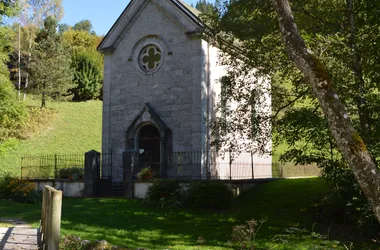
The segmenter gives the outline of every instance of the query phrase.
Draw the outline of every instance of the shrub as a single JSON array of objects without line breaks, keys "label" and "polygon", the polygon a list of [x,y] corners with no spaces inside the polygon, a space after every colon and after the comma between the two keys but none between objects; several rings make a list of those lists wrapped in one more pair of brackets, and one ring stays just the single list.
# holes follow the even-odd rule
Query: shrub
[{"label": "shrub", "polygon": [[69,179],[74,180],[83,179],[84,173],[84,172],[83,168],[79,167],[73,167],[69,168],[64,168],[59,170],[59,178],[65,179]]},{"label": "shrub", "polygon": [[156,180],[148,189],[147,193],[145,197],[145,201],[148,205],[158,207],[180,207],[182,204],[182,197],[181,188],[179,184],[176,180]]},{"label": "shrub", "polygon": [[220,209],[228,209],[231,207],[233,200],[233,193],[231,189],[227,186],[221,182],[209,181],[202,181],[196,182],[190,184],[188,189],[186,193],[186,206],[193,208]]},{"label": "shrub", "polygon": [[9,199],[11,195],[11,189],[10,184],[13,179],[14,181],[14,179],[9,173],[5,173],[4,175],[0,177],[0,198],[3,199]]},{"label": "shrub", "polygon": [[0,82],[0,143],[10,138],[17,138],[22,127],[26,116],[26,112],[25,105],[21,102],[17,100],[16,94],[14,90],[14,86],[8,81],[4,82]]},{"label": "shrub", "polygon": [[34,183],[24,180],[15,179],[8,174],[0,178],[0,198],[5,199],[10,199],[14,201],[25,203],[39,203],[42,197],[41,193],[36,191]]}]

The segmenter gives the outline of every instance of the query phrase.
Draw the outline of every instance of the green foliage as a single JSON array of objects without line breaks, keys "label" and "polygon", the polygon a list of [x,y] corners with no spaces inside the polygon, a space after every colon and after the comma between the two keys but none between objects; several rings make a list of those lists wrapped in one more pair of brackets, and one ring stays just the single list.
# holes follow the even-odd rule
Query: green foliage
[{"label": "green foliage", "polygon": [[[18,137],[19,131],[23,125],[26,112],[24,105],[18,101],[15,93],[14,88],[9,79],[9,74],[7,65],[8,59],[9,61],[8,54],[10,52],[12,37],[12,33],[9,27],[1,26],[0,29],[0,151],[6,150],[7,146],[4,142]],[[12,16],[16,10],[17,2],[13,1],[2,1],[0,4],[0,19],[4,16]]]},{"label": "green foliage", "polygon": [[71,61],[69,48],[63,44],[61,37],[56,30],[58,23],[53,17],[49,17],[45,20],[44,29],[41,29],[36,39],[37,44],[35,48],[32,64],[32,70],[31,70],[33,82],[33,87],[36,92],[42,96],[42,100],[41,107],[45,107],[46,100],[47,96],[57,99],[67,98],[69,89],[73,88],[72,79],[73,75],[70,67]]},{"label": "green foliage", "polygon": [[211,14],[215,12],[215,8],[213,4],[205,0],[198,0],[195,5],[195,8],[204,14]]},{"label": "green foliage", "polygon": [[152,180],[154,176],[153,177],[153,173],[149,167],[146,167],[142,168],[140,172],[137,175],[138,180],[143,181],[147,181]]},{"label": "green foliage", "polygon": [[6,172],[0,175],[0,197],[1,199],[5,199],[9,198],[11,194],[11,190],[9,185],[14,178],[10,173]]},{"label": "green foliage", "polygon": [[19,202],[26,203],[40,203],[42,198],[41,193],[35,190],[35,184],[24,180],[20,180],[13,177],[8,173],[0,177],[0,199],[8,199]]},{"label": "green foliage", "polygon": [[260,229],[263,223],[265,223],[267,219],[262,219],[259,221],[253,219],[246,221],[246,225],[237,225],[232,228],[232,241],[233,243],[237,243],[241,250],[242,249],[247,249],[252,250],[256,249],[256,236]]},{"label": "green foliage", "polygon": [[[263,119],[271,120],[275,146],[282,143],[288,146],[281,159],[302,164],[316,163],[322,169],[324,178],[329,181],[334,199],[342,199],[340,210],[359,224],[372,220],[362,193],[338,149],[318,102],[298,69],[289,60],[278,29],[278,21],[270,1],[217,1],[218,16],[211,16],[208,22],[215,32],[211,34],[210,39],[217,42],[226,54],[221,57],[224,63],[232,67],[229,74],[232,83],[227,96],[240,103],[248,102],[252,99],[249,94],[254,84],[249,84],[249,80],[245,80],[246,84],[239,83],[239,77],[246,72],[254,71],[254,77],[266,77],[271,81],[272,115]],[[380,159],[380,147],[379,98],[380,65],[376,63],[380,49],[378,32],[380,25],[378,17],[379,2],[353,0],[353,10],[349,6],[349,1],[292,1],[293,14],[301,35],[310,51],[328,71],[337,95],[331,97],[331,101],[338,99],[343,103],[358,133],[349,139],[357,140],[362,148],[367,148],[376,160]],[[252,134],[245,118],[247,109],[239,108],[228,114],[229,120],[226,133],[246,135]],[[212,127],[219,142],[233,148],[236,137],[231,136],[217,137],[218,131],[223,125],[222,120],[215,120]],[[363,138],[364,144],[359,138]]]},{"label": "green foliage", "polygon": [[78,30],[70,29],[63,33],[63,41],[72,48],[72,60],[71,67],[74,72],[74,76],[73,83],[77,86],[70,91],[74,94],[73,101],[83,101],[100,98],[101,93],[101,89],[103,78],[103,55],[99,53],[96,49],[102,38],[84,30]]},{"label": "green foliage", "polygon": [[77,86],[70,91],[74,94],[73,101],[84,101],[99,98],[102,84],[103,76],[102,66],[99,63],[99,52],[90,50],[86,50],[84,51],[76,51],[73,53],[71,67],[74,71],[74,76],[73,83]]},{"label": "green foliage", "polygon": [[328,181],[330,190],[318,204],[317,209],[320,209],[320,213],[321,219],[326,221],[328,223],[349,224],[354,226],[358,232],[376,237],[374,232],[380,231],[380,226],[375,217],[359,185],[355,179],[352,172],[345,163],[340,160],[334,161],[326,161],[319,163],[323,169],[322,176]]},{"label": "green foliage", "polygon": [[17,13],[18,9],[18,1],[10,0],[3,0],[1,1],[0,2],[0,21],[2,21],[3,16],[11,17],[15,15]]},{"label": "green foliage", "polygon": [[[69,29],[63,33],[63,39],[65,43],[69,45],[74,49],[79,50],[77,49],[88,50],[94,50],[94,52],[102,39],[102,37],[97,36],[93,34],[91,34],[85,31]],[[102,58],[100,53],[98,53],[101,58]]]},{"label": "green foliage", "polygon": [[232,190],[228,186],[221,182],[215,181],[201,181],[195,182],[190,183],[185,195],[185,206],[193,208],[218,209],[228,209],[232,207],[234,196]]},{"label": "green foliage", "polygon": [[91,25],[91,21],[87,20],[83,20],[77,23],[73,26],[73,30],[82,31],[84,31],[88,33],[94,33],[92,23]]},{"label": "green foliage", "polygon": [[0,143],[10,138],[18,137],[19,131],[22,127],[26,114],[25,106],[19,101],[18,101],[16,96],[12,84],[8,81],[0,83]]},{"label": "green foliage", "polygon": [[165,208],[171,208],[178,207],[182,206],[182,199],[183,199],[180,185],[179,185],[178,181],[174,180],[155,180],[152,185],[149,186],[146,196],[144,201],[150,206]]}]

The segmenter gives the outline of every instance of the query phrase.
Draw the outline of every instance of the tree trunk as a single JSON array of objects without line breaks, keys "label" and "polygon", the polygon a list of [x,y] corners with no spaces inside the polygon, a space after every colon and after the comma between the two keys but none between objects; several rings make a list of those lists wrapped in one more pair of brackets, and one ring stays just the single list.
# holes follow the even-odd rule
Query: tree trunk
[{"label": "tree trunk", "polygon": [[367,108],[367,101],[365,95],[365,83],[363,78],[361,61],[361,57],[357,49],[356,42],[356,38],[355,21],[353,0],[346,0],[348,19],[349,28],[350,32],[349,37],[349,46],[351,50],[352,56],[352,62],[350,67],[354,75],[356,85],[358,92],[356,99],[361,130],[362,137],[366,145],[370,146],[371,142],[370,137],[371,131],[371,127],[370,114]]},{"label": "tree trunk", "polygon": [[365,144],[355,129],[338,96],[332,87],[332,83],[326,70],[317,57],[308,50],[297,29],[288,0],[271,0],[277,15],[282,37],[289,56],[303,74],[312,88],[314,93],[317,98],[327,120],[331,131],[344,158],[352,170],[355,177],[362,189],[379,223],[380,221],[380,175],[376,165],[368,151]]},{"label": "tree trunk", "polygon": [[21,28],[19,24],[18,31],[18,100],[20,100],[21,96],[21,40]]},{"label": "tree trunk", "polygon": [[29,40],[28,52],[28,56],[26,68],[27,68],[26,71],[25,83],[24,92],[23,100],[25,101],[26,99],[26,94],[29,83],[29,76],[31,60],[32,54],[31,52],[32,48],[33,40],[31,37]]},{"label": "tree trunk", "polygon": [[41,109],[46,107],[46,93],[45,88],[46,90],[46,86],[44,83],[42,87],[43,87],[42,95],[41,104]]}]

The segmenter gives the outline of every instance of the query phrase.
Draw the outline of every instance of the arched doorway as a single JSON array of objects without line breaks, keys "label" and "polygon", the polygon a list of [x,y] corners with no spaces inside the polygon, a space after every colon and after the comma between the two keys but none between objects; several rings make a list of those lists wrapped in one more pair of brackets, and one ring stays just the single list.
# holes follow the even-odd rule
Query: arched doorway
[{"label": "arched doorway", "polygon": [[139,130],[138,139],[138,145],[139,161],[140,169],[146,167],[150,167],[153,173],[154,177],[158,177],[160,174],[160,160],[161,150],[160,145],[160,133],[158,129],[154,126],[150,124],[144,126]]}]

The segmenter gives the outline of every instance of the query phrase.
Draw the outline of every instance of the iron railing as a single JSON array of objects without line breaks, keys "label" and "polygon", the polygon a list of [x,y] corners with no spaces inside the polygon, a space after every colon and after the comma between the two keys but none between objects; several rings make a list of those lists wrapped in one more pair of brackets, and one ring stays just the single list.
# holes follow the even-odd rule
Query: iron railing
[{"label": "iron railing", "polygon": [[[229,153],[222,154],[211,151],[207,153],[200,151],[189,151],[185,152],[173,152],[166,155],[164,172],[157,171],[165,176],[158,175],[155,177],[183,180],[198,180],[205,179],[236,180],[266,178],[300,177],[307,176],[315,176],[319,175],[320,169],[313,165],[295,165],[291,163],[276,162],[272,163],[264,158],[250,153],[241,153],[237,154]],[[77,174],[74,178],[83,177],[84,161],[84,154],[53,154],[55,155],[33,156],[25,156],[21,157],[21,179],[54,179],[69,178],[67,169],[71,169],[75,168]],[[100,175],[101,179],[109,179],[115,181],[121,181],[125,178],[123,166],[123,155],[110,152],[100,154]],[[133,173],[136,176],[143,166],[136,164]],[[138,159],[138,152],[135,152],[134,158]]]},{"label": "iron railing", "polygon": [[53,154],[55,155],[31,156],[25,156],[21,157],[21,179],[49,179],[72,178],[83,178],[84,162],[84,154]]}]

